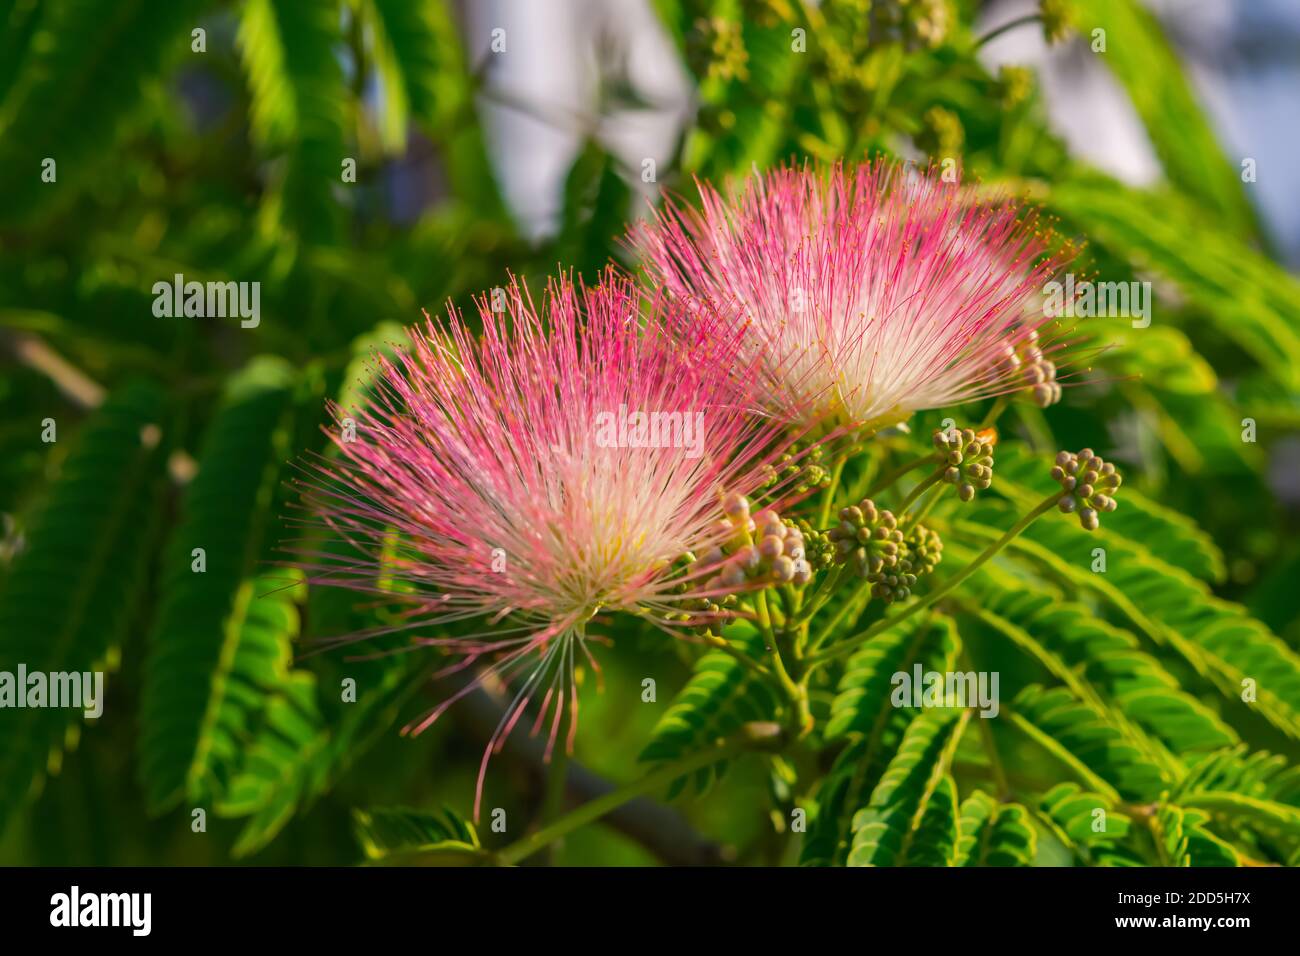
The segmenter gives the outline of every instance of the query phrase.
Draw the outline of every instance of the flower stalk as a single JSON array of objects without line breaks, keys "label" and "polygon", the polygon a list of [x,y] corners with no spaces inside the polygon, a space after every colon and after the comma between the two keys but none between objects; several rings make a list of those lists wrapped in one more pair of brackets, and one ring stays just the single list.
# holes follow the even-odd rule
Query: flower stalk
[{"label": "flower stalk", "polygon": [[1050,495],[1026,514],[979,555],[941,586],[907,607],[899,614],[882,619],[867,629],[832,645],[808,657],[806,662],[810,665],[820,664],[847,654],[877,635],[938,602],[946,596],[1017,537],[1039,517],[1056,506],[1067,493],[1063,491]]},{"label": "flower stalk", "polygon": [[714,748],[697,751],[679,760],[661,766],[640,779],[582,805],[494,854],[495,863],[508,866],[520,863],[579,827],[594,822],[627,802],[666,786],[675,780],[718,762],[729,760],[746,752],[769,749],[780,743],[779,739],[751,737],[737,739]]}]

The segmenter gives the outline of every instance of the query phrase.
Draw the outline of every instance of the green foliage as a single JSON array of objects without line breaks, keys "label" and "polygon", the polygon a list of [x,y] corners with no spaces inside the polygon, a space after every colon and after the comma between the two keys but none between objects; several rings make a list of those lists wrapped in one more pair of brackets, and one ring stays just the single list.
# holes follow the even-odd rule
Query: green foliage
[{"label": "green foliage", "polygon": [[[1094,51],[1120,81],[1140,117],[1170,181],[1217,216],[1221,224],[1239,234],[1254,227],[1254,215],[1244,195],[1238,171],[1227,161],[1209,122],[1197,102],[1177,56],[1154,17],[1136,0],[1072,0],[1074,26],[1093,44]],[[1099,39],[1105,44],[1101,50],[1094,46]]]},{"label": "green foliage", "polygon": [[343,74],[334,49],[341,14],[337,0],[297,3],[280,0],[247,0],[242,13],[238,41],[252,96],[250,120],[254,142],[268,155],[285,157],[282,177],[267,197],[282,199],[300,234],[319,242],[333,237],[342,226],[339,208],[317,184],[340,177],[345,120]]},{"label": "green foliage", "polygon": [[391,863],[397,858],[412,855],[418,856],[422,863],[453,863],[458,860],[469,861],[480,855],[480,843],[474,826],[445,807],[439,815],[399,808],[353,812],[357,838],[367,860],[376,863]]},{"label": "green foliage", "polygon": [[1046,749],[1083,782],[1106,793],[1115,793],[1127,799],[1151,799],[1160,792],[1168,781],[1147,755],[1100,711],[1077,699],[1065,688],[1046,689],[1032,684],[1019,693],[1012,704],[1012,720],[1037,743]]},{"label": "green foliage", "polygon": [[951,620],[940,619],[930,624],[913,627],[900,627],[867,645],[849,660],[832,706],[832,713],[825,734],[830,739],[849,733],[863,734],[872,738],[887,736],[885,726],[898,718],[901,709],[890,700],[893,674],[908,673],[919,663],[924,671],[952,671],[960,644]]},{"label": "green foliage", "polygon": [[959,836],[954,866],[1028,866],[1032,864],[1036,851],[1037,835],[1031,824],[1027,810],[1018,804],[1000,804],[982,791],[976,791],[960,805]]},{"label": "green foliage", "polygon": [[263,555],[269,508],[288,449],[292,412],[292,373],[282,362],[257,362],[232,379],[206,439],[197,476],[186,491],[181,521],[172,539],[163,585],[164,601],[152,636],[142,708],[141,766],[151,808],[159,812],[186,798],[195,801],[223,790],[246,739],[260,721],[268,703],[288,679],[289,643],[298,631],[298,612],[283,590],[284,581],[254,577]]},{"label": "green foliage", "polygon": [[[1300,284],[1237,237],[1216,227],[1220,222],[1178,194],[1125,189],[1106,179],[1081,177],[1053,188],[1050,205],[1079,225],[1094,242],[1101,243],[1137,268],[1148,269],[1175,284],[1179,290],[1221,334],[1244,349],[1277,380],[1294,392],[1300,384]],[[1148,223],[1141,231],[1131,228],[1136,220]]]},{"label": "green foliage", "polygon": [[[6,672],[23,665],[30,672],[77,674],[86,681],[92,672],[116,671],[125,639],[144,590],[158,516],[152,507],[163,475],[165,407],[163,394],[151,383],[124,385],[83,425],[38,514],[33,518],[28,543],[8,572],[0,598],[0,659]],[[58,773],[65,751],[79,740],[82,711],[51,706],[48,697],[44,706],[4,711],[4,732],[0,737],[0,829],[24,800],[36,793],[47,774]]]},{"label": "green foliage", "polygon": [[[1139,517],[1109,523],[1097,533],[1089,534],[1068,521],[1040,522],[1012,547],[1083,595],[1092,595],[1110,604],[1138,634],[1157,646],[1169,649],[1231,701],[1243,704],[1293,739],[1300,733],[1300,656],[1239,606],[1213,596],[1208,585],[1165,560],[1165,556],[1189,565],[1189,532],[1193,542],[1198,538],[1185,519],[1171,519],[1161,508],[1144,509]],[[1034,498],[1038,492],[1018,487],[1015,478],[1030,478],[1027,468],[1013,466],[998,487],[1018,500]],[[1098,546],[1105,551],[1105,572],[1093,571]],[[1041,491],[1048,487],[1041,464],[1034,487]],[[1143,507],[1143,499],[1125,500],[1129,512]]]},{"label": "green foliage", "polygon": [[1237,742],[1236,732],[1198,699],[1182,690],[1174,677],[1154,657],[1140,650],[1136,636],[1096,618],[1085,605],[1058,601],[1046,595],[991,586],[978,595],[981,606],[976,616],[1036,659],[1078,697],[1115,707],[1122,715],[1161,740],[1174,754],[1223,747]]},{"label": "green foliage", "polygon": [[952,865],[956,857],[958,819],[955,785],[947,771],[969,713],[963,710],[955,713],[926,711],[909,725],[898,750],[864,808],[854,814],[852,822],[853,839],[847,862],[849,866]]},{"label": "green foliage", "polygon": [[916,716],[915,707],[895,707],[891,699],[894,673],[909,673],[919,664],[924,671],[948,672],[954,668],[960,642],[951,620],[940,619],[911,628],[901,627],[866,645],[848,661],[826,730],[828,739],[848,736],[851,742],[842,750],[819,790],[819,813],[810,831],[800,861],[805,865],[843,864],[847,855],[856,811],[867,803]]},{"label": "green foliage", "polygon": [[[648,109],[622,68],[603,78],[592,114],[560,117],[581,144],[557,198],[557,233],[525,243],[501,200],[476,104],[493,99],[546,124],[556,118],[494,83],[486,63],[471,62],[457,10],[449,0],[243,0],[239,3],[19,0],[0,9],[0,350],[18,360],[1,371],[0,671],[106,671],[109,707],[86,728],[79,709],[0,710],[0,863],[499,863],[501,847],[454,809],[469,806],[485,744],[509,690],[491,683],[423,735],[399,735],[473,672],[431,675],[449,661],[411,640],[482,632],[482,621],[414,629],[376,597],[327,587],[281,565],[296,550],[347,558],[354,545],[324,527],[303,527],[294,476],[301,461],[337,454],[322,431],[325,395],[352,409],[372,394],[366,362],[403,341],[402,328],[521,275],[534,291],[558,266],[590,281],[611,259],[631,266],[620,240],[648,184],[604,135],[612,115]],[[1031,76],[990,75],[980,63],[970,4],[954,4],[942,30],[917,21],[918,3],[890,30],[860,0],[654,0],[695,84],[698,109],[649,188],[690,197],[694,175],[720,183],[783,160],[854,162],[875,151],[958,159],[967,179],[1036,198],[1083,252],[1071,271],[1102,281],[1154,280],[1151,326],[1121,316],[1080,322],[1081,355],[1062,403],[1043,411],[1016,396],[923,414],[853,451],[834,508],[918,456],[944,417],[997,427],[993,485],[967,506],[948,493],[910,503],[944,540],[944,562],[893,606],[853,596],[859,580],[822,571],[804,594],[772,589],[773,631],[743,595],[718,645],[669,640],[645,622],[598,615],[600,671],[579,669],[584,724],[573,757],[598,795],[572,810],[593,826],[564,861],[610,864],[661,852],[610,809],[662,819],[661,798],[674,799],[686,837],[750,864],[967,866],[1300,864],[1300,618],[1294,607],[1296,510],[1274,495],[1281,452],[1300,424],[1300,285],[1269,254],[1239,172],[1217,140],[1170,42],[1137,0],[1076,0],[1073,40],[1083,50],[1105,29],[1100,65],[1114,74],[1144,125],[1164,174],[1151,188],[1128,187],[1072,158],[1050,129]],[[1052,511],[995,545],[1057,486],[1047,474],[1053,453],[1089,445],[1122,464],[1119,508],[1092,534]],[[486,805],[508,810],[513,835],[536,832],[545,767],[524,738],[531,714],[485,776]],[[189,281],[258,281],[261,320],[155,316],[151,288],[180,273]],[[967,701],[918,708],[895,690],[918,672],[1000,676],[996,717]],[[925,473],[915,470],[876,496],[897,512]],[[195,806],[212,816],[205,839],[189,827]],[[41,441],[43,419],[57,420],[58,442]],[[631,850],[607,838],[617,828],[642,845]],[[811,519],[822,502],[816,494],[794,511]],[[641,699],[646,675],[658,682],[658,701]],[[41,181],[44,159],[57,160],[57,181]],[[192,51],[191,30],[202,27],[208,50]]]},{"label": "green foliage", "polygon": [[1237,866],[1240,862],[1237,852],[1228,844],[1203,827],[1207,816],[1194,810],[1187,810],[1171,805],[1164,805],[1152,821],[1152,830],[1162,862],[1166,865],[1182,867],[1197,866]]},{"label": "green foliage", "polygon": [[[714,651],[703,656],[696,663],[693,674],[658,723],[639,758],[646,762],[674,761],[694,752],[709,748],[734,734],[745,722],[774,720],[780,713],[780,701],[771,687],[737,658],[723,651]],[[753,656],[762,656],[763,641],[756,629],[741,622],[731,626],[726,638],[738,649]],[[694,778],[698,792],[704,792],[727,769],[724,762],[697,770]],[[687,781],[676,781],[674,792],[680,791]]]},{"label": "green foliage", "polygon": [[[0,92],[0,181],[11,183],[39,176],[41,158],[55,159],[60,182],[84,181],[96,151],[114,142],[135,117],[170,53],[189,38],[189,30],[203,4],[192,0],[180,0],[160,6],[145,0],[127,0],[109,9],[96,0],[50,0],[40,3],[11,4],[4,37]],[[39,215],[48,204],[69,200],[68,191],[37,187],[7,192],[0,217],[10,221]],[[49,144],[37,157],[30,152],[34,144]]]},{"label": "green foliage", "polygon": [[1121,866],[1141,865],[1141,860],[1126,847],[1125,842],[1129,835],[1131,822],[1129,817],[1115,810],[1112,800],[1095,793],[1084,791],[1075,783],[1060,783],[1043,795],[1037,806],[1038,818],[1050,835],[1067,849],[1077,863],[1084,865]]}]

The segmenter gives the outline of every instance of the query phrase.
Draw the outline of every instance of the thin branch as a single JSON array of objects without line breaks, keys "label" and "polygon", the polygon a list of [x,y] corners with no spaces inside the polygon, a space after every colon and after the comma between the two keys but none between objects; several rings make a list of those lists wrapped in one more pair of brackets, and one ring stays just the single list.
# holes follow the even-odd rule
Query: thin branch
[{"label": "thin branch", "polygon": [[[63,396],[80,409],[90,411],[101,406],[107,394],[104,388],[65,359],[39,337],[29,333],[10,332],[6,334],[0,332],[0,341],[5,342],[19,362],[49,378]],[[184,450],[175,449],[168,458],[168,472],[176,485],[186,485],[199,470],[196,461]]]},{"label": "thin branch", "polygon": [[[676,811],[649,797],[641,796],[622,804],[604,817],[603,822],[641,846],[662,862],[671,865],[716,865],[730,862],[735,851],[702,836]],[[456,721],[472,737],[485,742],[499,723],[503,710],[501,701],[489,691],[480,687],[464,697],[452,713]],[[616,792],[616,785],[571,759],[565,775],[564,806],[585,804]],[[546,773],[543,741],[529,735],[522,722],[503,743],[502,757],[528,768],[541,791]],[[456,682],[471,677],[458,675],[435,682],[435,686],[459,686]]]}]

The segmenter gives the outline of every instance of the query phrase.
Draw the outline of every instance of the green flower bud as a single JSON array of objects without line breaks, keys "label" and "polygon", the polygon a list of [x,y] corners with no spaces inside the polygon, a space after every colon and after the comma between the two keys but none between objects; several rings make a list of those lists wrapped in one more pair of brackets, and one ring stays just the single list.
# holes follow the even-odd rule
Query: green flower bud
[{"label": "green flower bud", "polygon": [[903,536],[892,513],[886,510],[878,509],[872,501],[866,499],[858,505],[841,509],[841,523],[826,534],[835,547],[834,559],[839,563],[850,563],[858,574],[865,577],[896,565]]},{"label": "green flower bud", "polygon": [[972,500],[977,490],[987,489],[991,485],[993,473],[993,447],[995,439],[993,432],[977,433],[970,428],[959,431],[936,431],[933,436],[933,444],[946,454],[948,465],[941,474],[941,480],[956,487],[961,501],[966,502]]},{"label": "green flower bud", "polygon": [[1058,454],[1050,473],[1067,494],[1058,501],[1058,510],[1067,514],[1077,511],[1081,526],[1086,530],[1095,530],[1100,526],[1100,513],[1113,511],[1118,507],[1114,495],[1123,481],[1113,464],[1104,461],[1088,447],[1075,454],[1063,451]]}]

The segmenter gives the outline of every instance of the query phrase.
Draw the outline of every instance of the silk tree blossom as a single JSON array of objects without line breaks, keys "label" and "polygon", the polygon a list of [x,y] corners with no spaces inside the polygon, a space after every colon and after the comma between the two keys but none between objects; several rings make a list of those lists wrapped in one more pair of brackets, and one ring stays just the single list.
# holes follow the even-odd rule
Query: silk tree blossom
[{"label": "silk tree blossom", "polygon": [[1059,341],[1038,341],[1037,332],[1048,321],[1041,307],[1042,288],[1061,263],[1034,214],[1005,197],[989,198],[928,173],[881,161],[851,169],[780,168],[722,193],[702,183],[700,210],[670,203],[650,222],[636,228],[632,236],[653,280],[684,301],[701,305],[704,312],[732,306],[748,319],[747,352],[761,370],[768,408],[783,419],[809,425],[813,420],[869,430],[904,421],[916,411],[949,406],[1034,386],[1017,354],[1030,354],[1037,375],[1056,371],[1040,364],[1059,347]]},{"label": "silk tree blossom", "polygon": [[[421,731],[492,671],[514,685],[515,695],[483,758],[504,740],[539,690],[545,688],[533,731],[549,720],[548,759],[568,709],[569,748],[579,699],[572,673],[579,654],[592,663],[587,628],[599,611],[639,613],[677,635],[718,593],[719,568],[683,556],[716,551],[735,530],[724,518],[723,500],[753,494],[773,476],[772,464],[790,441],[778,423],[752,414],[752,403],[736,386],[736,326],[719,315],[697,313],[683,340],[662,308],[645,304],[634,283],[610,275],[599,287],[580,290],[564,279],[550,285],[539,309],[517,284],[508,291],[506,316],[480,303],[481,339],[456,312],[410,331],[408,344],[374,365],[376,388],[367,406],[353,412],[335,407],[337,454],[312,465],[303,498],[317,516],[352,545],[347,559],[317,551],[304,564],[316,583],[369,591],[405,606],[400,629],[456,631],[415,639],[459,657],[450,671],[478,664],[477,678],[407,729]],[[645,421],[679,423],[677,442],[670,424],[650,442]]]}]

